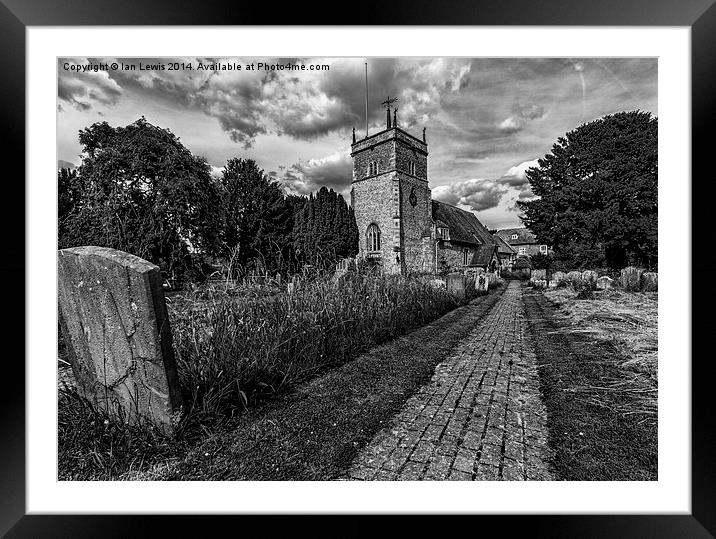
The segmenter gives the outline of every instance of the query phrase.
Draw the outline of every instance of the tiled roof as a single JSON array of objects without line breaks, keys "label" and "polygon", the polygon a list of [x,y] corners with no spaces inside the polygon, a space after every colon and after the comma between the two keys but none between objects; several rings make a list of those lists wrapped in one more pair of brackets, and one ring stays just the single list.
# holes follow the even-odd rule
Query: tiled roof
[{"label": "tiled roof", "polygon": [[497,243],[499,252],[501,254],[516,254],[516,251],[498,235],[496,232],[493,236]]},{"label": "tiled roof", "polygon": [[458,242],[476,245],[489,245],[496,246],[497,242],[492,236],[487,229],[479,220],[474,213],[432,199],[432,217],[435,222],[440,221],[448,225],[449,230],[450,242]]},{"label": "tiled roof", "polygon": [[[514,228],[498,230],[495,234],[510,245],[535,244],[539,243],[531,231],[525,227],[521,227],[519,228]],[[518,235],[516,239],[511,239],[514,234]]]},{"label": "tiled roof", "polygon": [[491,261],[496,250],[498,247],[492,244],[490,245],[480,245],[476,250],[470,262],[470,266],[481,266],[488,267]]}]

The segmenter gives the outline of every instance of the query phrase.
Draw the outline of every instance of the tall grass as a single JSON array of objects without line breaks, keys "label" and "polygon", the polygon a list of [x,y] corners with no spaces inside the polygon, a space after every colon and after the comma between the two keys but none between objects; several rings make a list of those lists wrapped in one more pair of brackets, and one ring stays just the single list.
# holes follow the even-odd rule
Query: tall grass
[{"label": "tall grass", "polygon": [[173,298],[169,305],[180,380],[190,413],[224,413],[232,407],[244,407],[255,399],[306,378],[326,367],[343,363],[372,346],[429,322],[460,304],[455,297],[420,277],[389,276],[373,273],[348,273],[338,280],[322,277],[301,280],[279,287],[248,285],[239,287],[201,290],[185,296]]}]

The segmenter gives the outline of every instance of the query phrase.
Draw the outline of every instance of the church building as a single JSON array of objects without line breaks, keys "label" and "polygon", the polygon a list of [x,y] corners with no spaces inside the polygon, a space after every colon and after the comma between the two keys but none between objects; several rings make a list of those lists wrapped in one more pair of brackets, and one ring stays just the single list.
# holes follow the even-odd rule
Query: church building
[{"label": "church building", "polygon": [[487,229],[473,213],[432,199],[428,179],[428,147],[424,128],[420,139],[397,126],[397,109],[393,111],[392,124],[389,99],[387,108],[386,129],[357,141],[354,129],[351,150],[353,169],[351,200],[359,233],[359,257],[382,267],[384,272],[397,274],[418,273],[440,273],[454,271],[497,271],[499,267],[498,244]]}]

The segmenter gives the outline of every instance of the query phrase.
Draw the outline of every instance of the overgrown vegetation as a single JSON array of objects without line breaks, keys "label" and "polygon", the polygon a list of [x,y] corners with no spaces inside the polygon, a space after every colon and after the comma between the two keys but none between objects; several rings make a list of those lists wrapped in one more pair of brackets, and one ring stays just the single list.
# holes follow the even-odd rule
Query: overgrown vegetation
[{"label": "overgrown vegetation", "polygon": [[575,289],[564,288],[527,292],[524,297],[528,320],[536,346],[543,398],[548,411],[549,444],[555,453],[554,466],[558,478],[565,480],[656,480],[658,467],[657,434],[657,322],[656,293],[632,293],[616,290],[595,292],[592,300],[579,300]]},{"label": "overgrown vegetation", "polygon": [[456,298],[422,278],[408,278],[369,272],[364,274],[346,273],[338,284],[328,277],[296,280],[286,285],[245,286],[231,289],[207,287],[191,294],[174,297],[169,306],[180,377],[190,412],[215,413],[234,407],[243,408],[251,401],[307,378],[325,367],[341,364],[366,349],[428,322],[460,304]]}]

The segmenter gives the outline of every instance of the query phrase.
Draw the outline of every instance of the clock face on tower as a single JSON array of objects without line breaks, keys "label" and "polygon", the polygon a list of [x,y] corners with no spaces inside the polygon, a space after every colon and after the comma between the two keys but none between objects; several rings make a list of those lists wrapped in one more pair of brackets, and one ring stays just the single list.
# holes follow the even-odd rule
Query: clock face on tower
[{"label": "clock face on tower", "polygon": [[417,204],[417,197],[416,197],[414,189],[412,189],[410,194],[409,197],[409,202],[414,208]]}]

